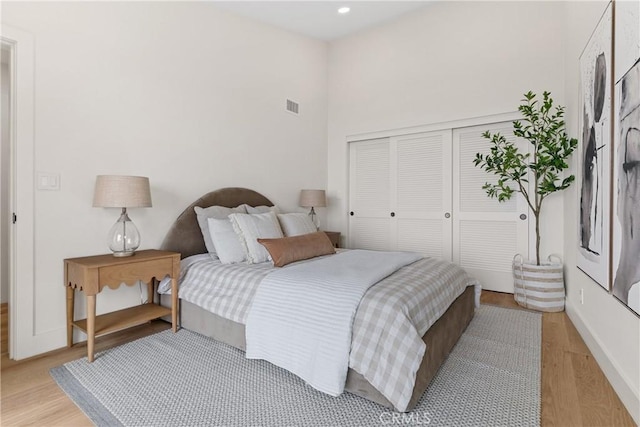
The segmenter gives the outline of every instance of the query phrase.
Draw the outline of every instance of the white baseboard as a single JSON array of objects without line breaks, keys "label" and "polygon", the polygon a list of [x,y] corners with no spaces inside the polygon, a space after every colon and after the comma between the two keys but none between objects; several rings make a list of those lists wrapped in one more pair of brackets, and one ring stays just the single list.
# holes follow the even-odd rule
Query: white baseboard
[{"label": "white baseboard", "polygon": [[636,424],[640,424],[640,397],[638,393],[621,373],[621,369],[597,337],[593,335],[580,315],[571,305],[566,304],[566,313],[576,328],[615,391],[634,420]]}]

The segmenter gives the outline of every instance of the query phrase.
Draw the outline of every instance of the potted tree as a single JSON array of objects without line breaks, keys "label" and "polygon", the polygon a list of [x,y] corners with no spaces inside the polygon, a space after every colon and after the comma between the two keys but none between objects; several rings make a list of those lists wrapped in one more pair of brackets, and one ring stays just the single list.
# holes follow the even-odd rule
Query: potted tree
[{"label": "potted tree", "polygon": [[536,99],[537,95],[529,91],[518,108],[524,119],[513,121],[514,136],[525,139],[531,144],[531,151],[523,153],[516,145],[515,141],[508,141],[502,134],[486,132],[482,134],[491,144],[490,152],[486,154],[476,153],[474,165],[498,176],[497,183],[484,183],[483,188],[489,197],[496,198],[501,202],[508,200],[516,193],[521,193],[533,214],[535,221],[536,244],[535,261],[525,261],[521,255],[514,256],[514,296],[519,305],[543,311],[562,311],[564,307],[564,285],[562,273],[562,263],[553,263],[550,256],[546,262],[540,259],[540,218],[545,199],[551,194],[568,188],[575,179],[574,175],[562,178],[563,171],[569,167],[567,160],[577,147],[577,139],[566,137],[563,106],[554,106],[550,93],[545,91],[541,101]]}]

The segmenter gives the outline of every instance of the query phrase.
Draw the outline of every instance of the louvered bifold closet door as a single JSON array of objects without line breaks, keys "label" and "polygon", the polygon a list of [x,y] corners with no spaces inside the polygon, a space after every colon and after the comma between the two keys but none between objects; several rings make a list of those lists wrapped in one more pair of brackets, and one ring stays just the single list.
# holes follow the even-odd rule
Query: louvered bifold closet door
[{"label": "louvered bifold closet door", "polygon": [[391,226],[389,213],[391,208],[390,187],[390,157],[389,138],[354,142],[350,143],[350,154],[349,231],[348,235],[349,241],[348,247],[353,248],[377,250],[391,250]]},{"label": "louvered bifold closet door", "polygon": [[418,252],[428,256],[451,260],[452,255],[451,232],[452,225],[450,216],[451,204],[451,130],[391,137],[391,170],[392,238],[395,243],[394,250]]},{"label": "louvered bifold closet door", "polygon": [[[506,202],[499,202],[494,198],[489,198],[482,187],[485,182],[497,182],[496,177],[473,165],[476,152],[488,153],[490,148],[489,141],[481,136],[484,131],[499,132],[509,140],[513,140],[512,122],[502,123],[455,129],[453,135],[453,242],[454,262],[460,265],[481,282],[483,289],[513,293],[512,262],[513,256],[518,253],[528,256],[528,228],[529,214],[526,202],[519,193]],[[527,142],[517,141],[520,148],[527,150]]]}]

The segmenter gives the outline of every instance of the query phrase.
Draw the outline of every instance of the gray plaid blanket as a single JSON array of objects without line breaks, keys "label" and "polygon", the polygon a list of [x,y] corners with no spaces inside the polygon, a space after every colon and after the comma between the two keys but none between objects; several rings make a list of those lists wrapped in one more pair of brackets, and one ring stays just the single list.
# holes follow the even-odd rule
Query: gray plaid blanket
[{"label": "gray plaid blanket", "polygon": [[[457,297],[469,286],[476,286],[477,301],[479,296],[479,283],[455,264],[432,258],[424,258],[398,270],[369,289],[365,294],[358,308],[353,325],[351,350],[349,358],[349,367],[360,373],[400,411],[405,411],[413,391],[417,371],[427,348],[421,338]],[[180,298],[190,302],[218,315],[245,325],[254,294],[262,279],[274,269],[271,263],[251,264],[223,264],[206,254],[191,257],[183,260],[180,284]]]}]

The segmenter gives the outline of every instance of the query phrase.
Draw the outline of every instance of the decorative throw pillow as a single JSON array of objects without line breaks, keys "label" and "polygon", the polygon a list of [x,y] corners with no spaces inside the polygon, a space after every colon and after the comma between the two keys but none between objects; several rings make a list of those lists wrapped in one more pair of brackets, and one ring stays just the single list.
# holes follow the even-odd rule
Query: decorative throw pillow
[{"label": "decorative throw pillow", "polygon": [[231,208],[220,206],[213,206],[205,208],[194,206],[194,210],[196,214],[198,223],[200,227],[207,251],[217,257],[215,249],[209,230],[209,226],[207,220],[208,218],[225,219],[232,213],[246,213],[245,205],[241,205],[235,208]]},{"label": "decorative throw pillow", "polygon": [[207,218],[210,235],[217,255],[223,264],[229,264],[242,262],[246,260],[245,252],[238,236],[234,230],[231,221],[227,218],[221,219]]},{"label": "decorative throw pillow", "polygon": [[274,212],[268,212],[259,214],[245,214],[237,213],[229,215],[232,224],[235,231],[239,237],[245,251],[248,264],[265,262],[270,260],[269,254],[265,248],[257,242],[257,238],[278,238],[283,236],[278,220]]},{"label": "decorative throw pillow", "polygon": [[273,212],[277,214],[278,214],[280,210],[277,206],[268,206],[264,205],[255,207],[249,206],[251,205],[243,204],[245,205],[240,205],[245,207],[247,213],[252,214],[256,214],[269,212]]},{"label": "decorative throw pillow", "polygon": [[288,213],[286,214],[278,214],[277,216],[285,236],[289,237],[318,232],[317,228],[307,213]]},{"label": "decorative throw pillow", "polygon": [[333,254],[335,253],[335,249],[327,236],[324,232],[317,232],[308,234],[291,237],[286,237],[278,239],[258,239],[258,242],[266,248],[270,255],[275,267],[281,267],[293,262],[313,258],[319,256]]}]

